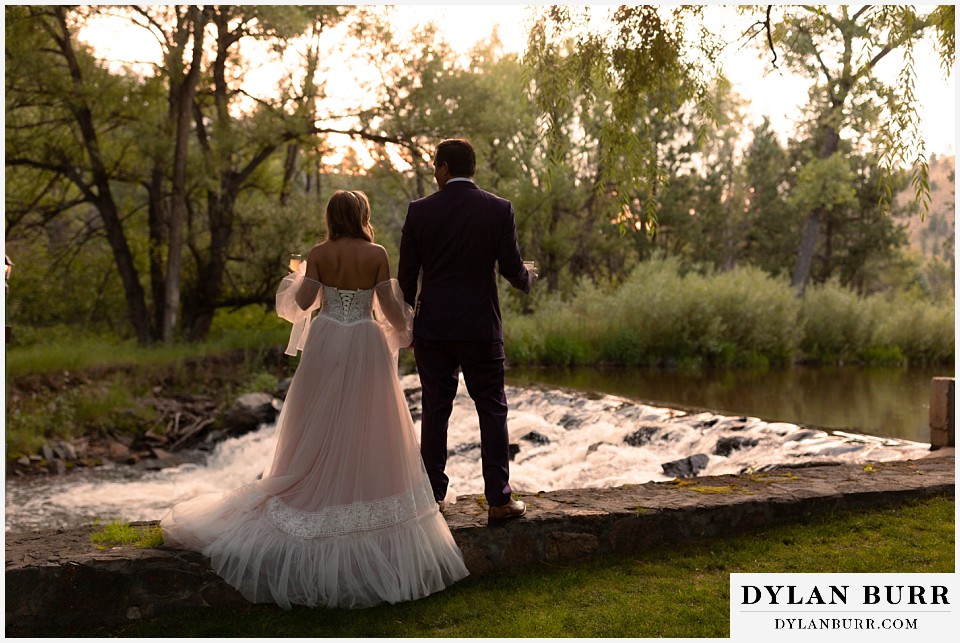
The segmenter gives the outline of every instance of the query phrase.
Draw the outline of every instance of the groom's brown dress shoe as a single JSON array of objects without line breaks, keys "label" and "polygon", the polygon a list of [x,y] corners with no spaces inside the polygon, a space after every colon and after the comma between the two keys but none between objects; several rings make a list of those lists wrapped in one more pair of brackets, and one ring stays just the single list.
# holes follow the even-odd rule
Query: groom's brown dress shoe
[{"label": "groom's brown dress shoe", "polygon": [[512,500],[505,505],[499,506],[491,506],[488,510],[488,523],[493,524],[498,524],[513,518],[517,518],[525,514],[526,506],[523,501]]}]

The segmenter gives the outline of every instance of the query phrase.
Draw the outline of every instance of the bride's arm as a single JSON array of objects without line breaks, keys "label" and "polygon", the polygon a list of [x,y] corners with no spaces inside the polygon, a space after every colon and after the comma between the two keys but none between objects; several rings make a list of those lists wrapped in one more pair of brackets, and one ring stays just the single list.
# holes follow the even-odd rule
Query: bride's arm
[{"label": "bride's arm", "polygon": [[276,309],[278,316],[292,323],[290,338],[285,351],[287,355],[296,355],[297,351],[302,349],[306,336],[306,329],[311,317],[312,311],[320,306],[320,299],[318,295],[322,286],[319,282],[305,277],[306,266],[302,263],[300,269],[286,276],[281,282],[276,295]]},{"label": "bride's arm", "polygon": [[318,259],[317,255],[319,246],[315,246],[311,251],[306,262],[306,268],[304,276],[296,291],[295,300],[300,309],[305,311],[315,309],[321,286]]},{"label": "bride's arm", "polygon": [[404,302],[401,291],[399,300],[394,296],[393,289],[388,286],[391,281],[388,256],[383,248],[376,280],[377,285],[376,290],[377,299],[382,316],[396,329],[401,332],[406,330],[407,321],[403,313]]},{"label": "bride's arm", "polygon": [[396,279],[389,279],[378,284],[375,288],[375,312],[376,318],[383,331],[391,352],[395,353],[401,348],[410,347],[413,341],[412,333],[414,312],[412,307],[404,301],[402,291]]},{"label": "bride's arm", "polygon": [[303,268],[284,277],[279,286],[276,295],[276,311],[278,316],[293,323],[309,318],[311,312],[319,306],[319,300],[318,296],[321,287],[320,283],[304,277]]},{"label": "bride's arm", "polygon": [[321,289],[321,283],[317,280],[306,277],[302,279],[295,296],[295,302],[301,310],[306,311],[314,309],[318,301],[318,296]]},{"label": "bride's arm", "polygon": [[409,347],[412,342],[413,308],[404,301],[403,293],[397,280],[390,278],[389,265],[385,249],[377,278],[378,283],[375,288],[375,313],[378,321],[383,329],[389,346],[392,352],[396,353],[400,348]]}]

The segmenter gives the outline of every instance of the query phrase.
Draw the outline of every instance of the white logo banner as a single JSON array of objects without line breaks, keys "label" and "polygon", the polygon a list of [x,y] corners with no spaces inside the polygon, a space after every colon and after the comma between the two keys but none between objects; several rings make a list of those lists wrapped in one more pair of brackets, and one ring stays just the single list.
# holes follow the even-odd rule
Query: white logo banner
[{"label": "white logo banner", "polygon": [[960,597],[956,574],[866,573],[769,573],[755,574],[731,573],[730,578],[730,632],[732,641],[840,641],[844,642],[890,640],[915,641],[922,637],[938,636],[952,641],[960,624],[956,604]]}]

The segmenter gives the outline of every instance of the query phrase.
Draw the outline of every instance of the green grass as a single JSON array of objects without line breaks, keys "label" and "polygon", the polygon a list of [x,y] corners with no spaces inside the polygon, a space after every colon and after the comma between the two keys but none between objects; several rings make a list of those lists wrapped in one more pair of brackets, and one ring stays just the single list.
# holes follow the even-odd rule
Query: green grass
[{"label": "green grass", "polygon": [[729,573],[739,572],[954,572],[954,499],[942,497],[880,510],[839,513],[816,517],[803,524],[775,527],[750,535],[735,535],[710,542],[652,549],[630,556],[610,556],[561,565],[537,564],[466,579],[440,593],[415,602],[357,610],[295,608],[289,612],[272,605],[254,605],[237,609],[209,608],[191,610],[117,628],[85,633],[92,636],[155,637],[592,637],[689,637],[720,638],[729,636]]},{"label": "green grass", "polygon": [[285,335],[282,329],[255,329],[247,331],[226,331],[202,343],[176,343],[168,345],[142,346],[131,340],[108,339],[101,337],[79,337],[21,346],[10,346],[6,352],[6,371],[8,379],[25,375],[67,371],[74,372],[101,367],[137,366],[141,367],[170,365],[187,359],[228,352],[232,350],[285,345],[289,334],[289,324]]},{"label": "green grass", "polygon": [[116,518],[90,534],[90,541],[100,549],[104,549],[114,546],[132,546],[142,548],[161,546],[163,541],[160,527],[155,525],[149,527],[132,525],[128,522]]}]

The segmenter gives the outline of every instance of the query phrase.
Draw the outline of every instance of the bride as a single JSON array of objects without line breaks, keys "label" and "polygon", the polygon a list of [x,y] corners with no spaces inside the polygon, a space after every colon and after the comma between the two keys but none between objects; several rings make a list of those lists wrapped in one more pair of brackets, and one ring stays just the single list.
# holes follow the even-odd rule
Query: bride
[{"label": "bride", "polygon": [[373,243],[369,204],[363,192],[341,190],[332,195],[326,210],[327,238],[312,249],[304,266],[283,279],[277,293],[277,313],[294,324],[287,354],[304,351],[277,422],[274,452],[262,478],[229,492],[202,495],[174,506],[160,521],[166,544],[199,551],[210,558],[213,569],[252,602],[274,602],[288,610],[292,604],[335,607],[359,607],[417,599],[442,589],[468,575],[461,554],[440,512],[422,463],[413,423],[396,375],[397,349],[410,345],[413,312],[390,273],[386,249]]}]

